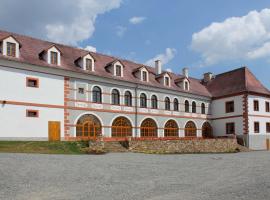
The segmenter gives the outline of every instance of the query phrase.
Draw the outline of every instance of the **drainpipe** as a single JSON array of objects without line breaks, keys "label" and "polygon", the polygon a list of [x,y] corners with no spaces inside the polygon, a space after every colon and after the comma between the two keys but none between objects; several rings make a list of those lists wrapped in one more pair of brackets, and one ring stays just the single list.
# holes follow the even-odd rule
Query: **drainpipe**
[{"label": "drainpipe", "polygon": [[136,84],[135,91],[135,137],[138,137],[138,127],[137,129],[138,125],[138,114],[137,116],[138,111],[137,108],[138,108],[137,104],[138,100],[137,94],[138,84]]}]

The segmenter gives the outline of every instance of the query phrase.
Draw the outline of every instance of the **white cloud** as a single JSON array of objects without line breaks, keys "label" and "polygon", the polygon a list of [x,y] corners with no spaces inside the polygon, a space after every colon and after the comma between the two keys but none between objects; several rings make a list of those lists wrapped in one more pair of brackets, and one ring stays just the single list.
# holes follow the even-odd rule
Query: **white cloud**
[{"label": "white cloud", "polygon": [[168,72],[172,72],[172,69],[171,68],[167,68],[166,71]]},{"label": "white cloud", "polygon": [[96,47],[94,47],[89,45],[84,48],[84,49],[88,51],[95,52],[97,51]]},{"label": "white cloud", "polygon": [[[122,0],[69,0],[57,0],[57,4],[54,0],[39,1],[33,0],[22,1],[14,0],[2,0],[0,10],[0,27],[8,30],[25,34],[29,34],[36,37],[43,38],[57,42],[74,45],[76,45],[80,42],[91,37],[95,29],[95,23],[97,16],[116,8],[120,6]],[[10,13],[14,13],[11,16]]]},{"label": "white cloud", "polygon": [[250,11],[247,15],[240,17],[233,17],[229,18],[222,22],[218,23],[214,23],[198,32],[193,34],[192,38],[191,49],[195,51],[200,53],[202,57],[204,65],[212,65],[222,61],[243,60],[262,59],[270,56],[270,9],[264,9],[261,11]]},{"label": "white cloud", "polygon": [[150,66],[154,66],[155,61],[157,60],[161,60],[162,64],[164,64],[164,65],[170,62],[175,56],[177,52],[176,49],[172,48],[166,48],[165,52],[163,54],[159,54],[145,62],[145,64]]},{"label": "white cloud", "polygon": [[130,23],[135,25],[136,24],[142,23],[146,18],[147,17],[138,17],[136,16],[129,19],[129,21]]},{"label": "white cloud", "polygon": [[122,26],[117,26],[116,29],[116,35],[120,37],[122,37],[125,33],[127,29],[126,27]]}]

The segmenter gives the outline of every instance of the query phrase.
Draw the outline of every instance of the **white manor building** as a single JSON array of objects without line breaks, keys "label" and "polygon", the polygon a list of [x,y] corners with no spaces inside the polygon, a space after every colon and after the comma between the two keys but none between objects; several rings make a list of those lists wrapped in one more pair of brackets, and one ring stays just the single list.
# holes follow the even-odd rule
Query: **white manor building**
[{"label": "white manor building", "polygon": [[99,136],[113,140],[131,137],[142,138],[190,138],[235,136],[251,149],[265,149],[270,138],[270,91],[262,85],[246,67],[216,75],[205,73],[202,80],[190,77],[185,67],[182,74],[176,74],[162,70],[161,62],[157,60],[154,68],[129,61],[80,49],[3,31],[0,31],[0,135],[0,140],[46,140],[50,137],[65,140],[87,139]]}]

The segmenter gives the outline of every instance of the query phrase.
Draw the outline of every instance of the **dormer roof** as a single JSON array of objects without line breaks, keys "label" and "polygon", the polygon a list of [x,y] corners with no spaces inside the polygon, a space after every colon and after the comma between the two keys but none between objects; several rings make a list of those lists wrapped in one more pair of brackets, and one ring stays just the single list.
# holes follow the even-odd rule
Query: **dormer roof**
[{"label": "dormer roof", "polygon": [[11,37],[18,43],[20,48],[21,48],[22,44],[18,41],[20,40],[15,39],[17,38],[15,37],[11,34],[9,35],[4,37],[0,39],[1,43],[2,42],[6,39],[10,37]]}]

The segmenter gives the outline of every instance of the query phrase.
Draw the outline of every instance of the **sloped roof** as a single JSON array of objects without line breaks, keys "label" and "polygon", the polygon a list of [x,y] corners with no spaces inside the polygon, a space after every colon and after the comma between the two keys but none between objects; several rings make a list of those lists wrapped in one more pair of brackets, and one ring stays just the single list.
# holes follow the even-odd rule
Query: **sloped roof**
[{"label": "sloped roof", "polygon": [[212,79],[208,84],[207,82],[206,86],[208,90],[212,95],[212,97],[219,97],[238,93],[245,92],[253,92],[268,95],[270,95],[270,93],[268,89],[262,85],[262,84],[247,67],[243,67],[231,71],[216,75],[214,79]]},{"label": "sloped roof", "polygon": [[[205,86],[200,83],[200,80],[196,79],[190,79],[190,91],[184,91],[174,83],[174,79],[180,78],[183,76],[169,73],[173,80],[170,88],[164,86],[156,80],[156,76],[154,68],[126,60],[111,56],[105,55],[99,53],[91,52],[91,54],[95,59],[95,72],[89,72],[82,69],[77,66],[74,61],[80,57],[90,52],[83,49],[73,47],[55,43],[50,42],[30,37],[8,32],[0,30],[0,38],[3,38],[7,36],[12,35],[22,44],[22,48],[20,50],[20,58],[11,58],[0,55],[0,58],[4,59],[13,60],[20,62],[27,63],[39,66],[57,68],[63,69],[71,71],[94,75],[118,80],[122,80],[126,81],[145,85],[155,87],[188,93],[209,97],[211,97],[211,95],[208,91]],[[50,48],[53,44],[62,52],[61,61],[61,66],[53,65],[49,64],[44,60],[40,59],[39,53],[46,49]],[[108,64],[113,62],[118,59],[125,67],[123,77],[118,77],[114,76],[108,72],[105,68]],[[134,76],[133,71],[141,66],[145,66],[149,72],[149,82],[142,82]]]}]

